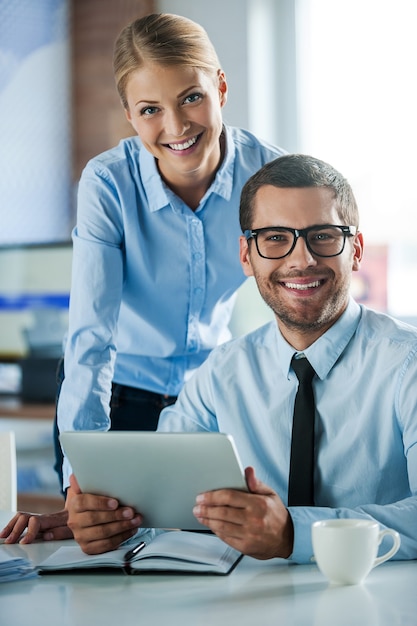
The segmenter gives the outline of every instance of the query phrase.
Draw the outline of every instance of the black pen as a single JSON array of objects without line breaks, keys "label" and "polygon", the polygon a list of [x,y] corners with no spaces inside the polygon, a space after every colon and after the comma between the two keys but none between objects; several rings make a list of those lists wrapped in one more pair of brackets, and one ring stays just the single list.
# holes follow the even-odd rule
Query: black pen
[{"label": "black pen", "polygon": [[130,562],[142,549],[146,547],[146,542],[142,541],[131,549],[126,552],[124,556],[124,561],[126,562]]}]

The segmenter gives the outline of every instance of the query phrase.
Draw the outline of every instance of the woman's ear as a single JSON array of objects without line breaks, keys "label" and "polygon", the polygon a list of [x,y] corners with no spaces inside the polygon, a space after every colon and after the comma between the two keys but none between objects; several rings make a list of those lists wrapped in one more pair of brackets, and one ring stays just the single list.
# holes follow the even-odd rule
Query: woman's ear
[{"label": "woman's ear", "polygon": [[360,268],[361,261],[363,256],[364,245],[363,240],[363,236],[361,232],[359,232],[354,236],[353,247],[353,253],[352,270],[357,272]]},{"label": "woman's ear", "polygon": [[250,259],[249,248],[249,243],[245,236],[241,236],[239,240],[240,248],[240,261],[245,275],[249,277],[254,275]]},{"label": "woman's ear", "polygon": [[226,103],[227,101],[227,97],[228,87],[227,82],[224,71],[219,69],[217,74],[218,78],[218,86],[220,97],[220,104],[222,108]]}]

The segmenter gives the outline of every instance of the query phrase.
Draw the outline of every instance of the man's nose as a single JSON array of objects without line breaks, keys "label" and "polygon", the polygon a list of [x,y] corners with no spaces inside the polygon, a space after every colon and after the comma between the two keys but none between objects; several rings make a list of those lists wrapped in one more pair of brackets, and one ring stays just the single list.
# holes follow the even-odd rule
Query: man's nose
[{"label": "man's nose", "polygon": [[305,238],[300,235],[297,239],[296,244],[290,255],[287,258],[290,266],[305,267],[311,266],[316,264],[316,260],[314,256],[310,251],[307,245]]}]

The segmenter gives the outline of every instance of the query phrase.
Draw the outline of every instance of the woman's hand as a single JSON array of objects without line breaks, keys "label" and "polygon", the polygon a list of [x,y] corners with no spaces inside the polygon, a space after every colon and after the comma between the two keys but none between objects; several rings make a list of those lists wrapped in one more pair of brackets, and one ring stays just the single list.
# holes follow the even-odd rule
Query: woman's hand
[{"label": "woman's hand", "polygon": [[66,509],[57,512],[48,514],[35,514],[27,512],[18,512],[10,521],[0,533],[0,538],[6,539],[4,543],[9,544],[17,543],[28,544],[36,540],[50,541],[51,540],[59,540],[72,538],[72,533],[67,524],[68,513]]}]

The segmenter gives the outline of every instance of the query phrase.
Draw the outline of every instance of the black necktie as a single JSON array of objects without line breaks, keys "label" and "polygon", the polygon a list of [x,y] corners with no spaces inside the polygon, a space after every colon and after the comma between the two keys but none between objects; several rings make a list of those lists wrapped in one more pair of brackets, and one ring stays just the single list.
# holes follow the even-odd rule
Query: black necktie
[{"label": "black necktie", "polygon": [[288,500],[288,506],[314,506],[314,427],[315,407],[312,381],[315,371],[306,358],[293,358],[292,360],[292,366],[299,381],[299,385],[295,400],[292,435],[289,479]]}]

